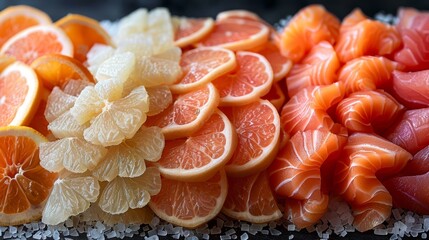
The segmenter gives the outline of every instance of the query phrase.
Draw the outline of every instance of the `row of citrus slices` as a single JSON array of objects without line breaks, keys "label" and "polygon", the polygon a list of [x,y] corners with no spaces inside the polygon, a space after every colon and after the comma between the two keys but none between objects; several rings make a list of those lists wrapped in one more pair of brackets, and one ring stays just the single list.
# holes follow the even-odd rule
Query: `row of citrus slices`
[{"label": "row of citrus slices", "polygon": [[[41,165],[45,168],[60,175],[51,193],[45,209],[44,221],[53,224],[63,221],[70,216],[82,213],[90,219],[147,222],[150,214],[143,206],[148,203],[157,215],[170,222],[187,227],[195,227],[208,221],[222,211],[233,218],[254,222],[267,222],[281,217],[264,171],[274,158],[280,145],[289,138],[281,133],[278,112],[285,100],[280,80],[285,78],[293,63],[282,56],[274,43],[277,37],[275,32],[256,15],[243,11],[232,11],[220,13],[215,21],[206,19],[173,18],[170,23],[174,29],[174,36],[162,24],[162,11],[148,12],[140,9],[120,21],[118,29],[109,36],[96,21],[79,15],[69,15],[53,24],[43,12],[26,6],[18,6],[3,10],[0,17],[2,29],[9,29],[7,24],[20,22],[22,27],[14,33],[3,34],[1,52],[9,57],[1,57],[1,81],[17,84],[4,89],[16,97],[16,90],[26,85],[34,89],[30,100],[19,102],[28,112],[10,115],[23,118],[20,122],[5,121],[1,125],[29,125],[55,141],[48,142],[32,130],[25,128],[8,128],[1,131],[5,135],[30,135],[36,145],[31,145],[34,152],[40,144]],[[37,218],[57,175],[38,167],[26,166],[24,159],[16,159],[12,165],[16,166],[15,172],[8,170],[2,182],[21,178],[18,169],[35,185],[39,184],[45,193],[33,201],[29,195],[22,194],[23,201],[31,203],[26,207],[6,202],[1,206],[2,225],[17,224]],[[107,115],[119,116],[146,93],[148,100],[147,118],[127,126],[134,129],[129,133],[105,123]],[[167,37],[174,37],[174,45],[182,48],[183,54],[175,48],[154,43],[165,42]],[[107,113],[101,125],[94,124],[101,111]],[[18,70],[26,84],[11,80]],[[124,114],[123,122],[132,121],[129,114]],[[105,136],[100,139],[100,132],[114,129]],[[23,181],[17,181],[17,185],[26,190]],[[115,132],[123,132],[122,136],[110,136]],[[156,127],[162,128],[162,135],[157,134]],[[34,165],[39,163],[38,157],[34,156]],[[173,63],[179,60],[180,70]],[[143,155],[148,164],[140,162]],[[137,104],[134,110],[141,109],[142,105]],[[138,184],[152,186],[145,189]],[[12,195],[5,192],[5,199]],[[12,191],[3,185],[4,191]],[[114,79],[125,79],[125,83]],[[203,204],[204,208],[194,208]],[[145,86],[144,90],[137,85]]]},{"label": "row of citrus slices", "polygon": [[[149,205],[159,217],[174,224],[192,228],[203,224],[221,212],[235,219],[258,223],[273,221],[282,216],[270,187],[265,170],[276,156],[279,146],[288,140],[288,136],[281,132],[278,111],[286,99],[278,83],[289,71],[293,63],[282,56],[270,36],[270,28],[255,15],[244,11],[221,12],[216,19],[192,20],[201,29],[188,37],[186,43],[181,40],[175,42],[182,46],[184,52],[181,59],[182,77],[169,87],[174,95],[173,104],[159,115],[147,118],[147,126],[160,126],[167,140],[161,159],[155,164],[160,170],[162,177],[161,192],[151,198]],[[183,21],[190,21],[182,18],[182,26],[187,26]]]}]

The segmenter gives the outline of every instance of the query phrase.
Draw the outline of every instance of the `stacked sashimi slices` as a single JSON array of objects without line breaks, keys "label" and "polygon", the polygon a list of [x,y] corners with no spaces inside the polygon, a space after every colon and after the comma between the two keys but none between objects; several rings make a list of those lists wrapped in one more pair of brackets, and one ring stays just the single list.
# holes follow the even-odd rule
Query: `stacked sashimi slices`
[{"label": "stacked sashimi slices", "polygon": [[429,170],[425,165],[428,159],[429,129],[429,88],[427,43],[429,26],[429,13],[403,8],[399,10],[399,21],[396,26],[371,19],[357,9],[351,12],[342,22],[320,5],[310,5],[297,13],[284,28],[278,43],[283,56],[293,60],[294,64],[286,79],[287,92],[290,98],[281,109],[281,123],[283,128],[291,137],[269,168],[270,183],[279,198],[284,200],[286,215],[298,228],[305,228],[318,222],[327,211],[330,196],[339,196],[350,205],[354,216],[353,226],[360,231],[366,231],[378,226],[390,217],[393,206],[412,210],[420,214],[428,214],[429,196],[424,189],[429,183]]}]

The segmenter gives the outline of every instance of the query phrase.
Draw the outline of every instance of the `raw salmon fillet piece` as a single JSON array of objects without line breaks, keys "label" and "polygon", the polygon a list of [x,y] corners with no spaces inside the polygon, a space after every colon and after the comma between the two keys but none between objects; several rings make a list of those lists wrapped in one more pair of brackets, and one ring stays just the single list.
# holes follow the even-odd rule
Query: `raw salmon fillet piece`
[{"label": "raw salmon fillet piece", "polygon": [[332,132],[328,129],[319,129],[317,130],[310,130],[303,132],[297,132],[279,153],[276,158],[268,169],[270,182],[273,189],[279,196],[287,198],[286,207],[293,222],[299,228],[304,228],[317,222],[323,215],[327,209],[329,189],[326,189],[328,178],[321,178],[330,174],[322,174],[322,167],[327,162],[331,167],[323,169],[332,172],[333,168],[332,161],[336,159],[338,154],[346,143],[347,139],[347,132],[339,131],[338,135]]},{"label": "raw salmon fillet piece", "polygon": [[285,131],[287,133],[292,136],[299,131],[314,130],[314,129],[327,128],[329,129],[333,127],[334,122],[328,114],[327,111],[329,108],[342,100],[344,96],[344,86],[340,83],[337,82],[333,84],[325,86],[313,86],[305,88],[293,96],[283,107],[280,115],[281,125]]},{"label": "raw salmon fillet piece", "polygon": [[420,150],[429,145],[429,108],[421,108],[423,109],[408,110],[404,113],[400,120],[390,129],[386,135],[387,139],[400,146],[408,151],[413,154],[417,153]]},{"label": "raw salmon fillet piece", "polygon": [[404,111],[404,107],[390,95],[382,90],[378,90],[374,91],[362,91],[353,93],[339,103],[336,109],[336,115],[338,120],[346,127],[353,132],[365,132],[369,133],[385,131]]},{"label": "raw salmon fillet piece", "polygon": [[405,66],[405,70],[412,71],[424,70],[429,68],[429,39],[427,35],[417,30],[413,29],[402,29],[401,34],[403,41],[403,48],[398,51],[394,56],[394,60],[399,63]]},{"label": "raw salmon fillet piece", "polygon": [[356,58],[367,55],[376,56],[385,56],[394,53],[401,45],[402,41],[399,32],[392,26],[378,21],[372,20],[365,16],[360,9],[355,9],[344,19],[341,25],[339,37],[335,47],[340,61],[344,63]]},{"label": "raw salmon fillet piece", "polygon": [[323,194],[319,197],[313,197],[313,196],[308,199],[304,200],[299,200],[290,198],[285,201],[285,211],[287,216],[290,220],[298,229],[302,229],[315,224],[319,220],[321,219],[328,209],[329,199],[329,195]]},{"label": "raw salmon fillet piece", "polygon": [[384,57],[364,56],[352,60],[346,63],[341,69],[337,80],[343,82],[346,90],[346,95],[350,94],[354,92],[366,90],[374,90],[378,88],[382,88],[384,89],[392,85],[392,71],[398,68],[396,63]]},{"label": "raw salmon fillet piece", "polygon": [[329,42],[323,41],[314,46],[301,62],[294,64],[286,79],[286,84],[289,97],[291,97],[304,88],[309,86],[328,85],[337,81],[337,77],[336,73],[340,66],[340,63],[336,53],[332,46]]},{"label": "raw salmon fillet piece", "polygon": [[393,205],[399,208],[402,208],[410,210],[419,214],[425,215],[429,214],[429,192],[425,190],[429,181],[429,145],[414,155],[413,159],[409,161],[403,170],[395,177],[383,181],[383,183],[392,195],[393,201]]},{"label": "raw salmon fillet piece", "polygon": [[409,161],[405,167],[399,174],[399,175],[403,176],[420,175],[429,172],[429,144],[428,146],[424,148],[418,152],[414,155],[412,160]]},{"label": "raw salmon fillet piece", "polygon": [[367,231],[384,222],[391,215],[392,202],[392,198],[390,194],[380,181],[389,177],[397,173],[403,169],[406,164],[412,157],[410,153],[398,146],[378,136],[364,133],[355,133],[349,136],[348,141],[337,164],[335,175],[335,189],[351,207],[355,218],[353,224],[358,231],[362,232]]},{"label": "raw salmon fillet piece", "polygon": [[419,175],[394,177],[383,182],[383,183],[393,197],[393,203],[395,207],[407,209],[419,214],[424,215],[429,214],[429,191],[426,190],[428,185],[429,179],[429,172]]},{"label": "raw salmon fillet piece", "polygon": [[399,8],[398,15],[399,20],[397,26],[396,26],[400,33],[403,40],[403,48],[395,54],[394,59],[405,66],[407,71],[415,71],[424,70],[429,68],[429,12],[421,11],[411,8]]},{"label": "raw salmon fillet piece", "polygon": [[429,70],[421,70],[423,71],[411,72],[393,71],[393,88],[395,92],[399,97],[403,101],[408,105],[429,106]]},{"label": "raw salmon fillet piece", "polygon": [[299,62],[311,49],[315,45],[322,41],[326,41],[332,44],[335,43],[339,33],[340,23],[336,17],[330,13],[321,5],[310,5],[300,10],[290,21],[281,34],[279,46],[282,54],[291,60],[295,63]]}]

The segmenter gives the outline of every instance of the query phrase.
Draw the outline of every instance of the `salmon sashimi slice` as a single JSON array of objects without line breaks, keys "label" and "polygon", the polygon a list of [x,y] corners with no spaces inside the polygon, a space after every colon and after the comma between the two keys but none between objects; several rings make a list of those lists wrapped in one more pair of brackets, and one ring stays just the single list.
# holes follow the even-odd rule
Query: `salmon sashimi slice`
[{"label": "salmon sashimi slice", "polygon": [[321,197],[310,197],[309,199],[303,200],[292,199],[290,198],[285,201],[285,211],[287,215],[291,222],[295,225],[297,229],[302,229],[313,225],[323,217],[328,210],[329,196],[323,193]]},{"label": "salmon sashimi slice", "polygon": [[347,135],[338,135],[332,132],[328,129],[320,129],[316,130],[310,130],[303,132],[299,132],[293,135],[285,147],[280,150],[277,156],[269,168],[269,176],[271,185],[275,191],[280,196],[304,200],[309,198],[313,195],[320,197],[322,193],[322,189],[321,168],[324,162],[330,157],[342,149],[345,144],[347,139]]},{"label": "salmon sashimi slice", "polygon": [[401,7],[398,11],[398,19],[397,28],[401,31],[404,29],[414,29],[420,32],[427,34],[429,33],[429,12],[427,11],[421,11],[413,8],[407,7]]},{"label": "salmon sashimi slice", "polygon": [[427,69],[429,68],[429,30],[429,12],[425,11],[421,11],[411,8],[400,8],[398,12],[398,18],[399,20],[396,26],[401,34],[403,41],[403,48],[395,54],[394,59],[405,66],[407,71],[417,71]]},{"label": "salmon sashimi slice", "polygon": [[[323,200],[329,193],[329,189],[323,188],[329,184],[322,182],[328,180],[321,177],[327,174],[322,175],[322,166],[327,162],[334,160],[338,157],[338,154],[346,143],[347,139],[347,135],[338,135],[332,132],[328,129],[319,129],[317,130],[310,130],[303,132],[298,132],[287,142],[285,147],[281,149],[276,158],[268,169],[270,184],[278,196],[289,198],[291,206],[286,205],[286,208],[291,207],[292,215],[292,219],[296,219],[295,225],[299,224],[300,229],[306,227],[317,222],[327,210],[327,199]],[[322,209],[315,209],[305,214],[313,215],[312,221],[304,220],[301,212],[303,208],[311,207],[314,203],[326,201],[326,206]],[[329,169],[323,168],[332,173],[333,168]],[[298,202],[293,200],[299,200]]]},{"label": "salmon sashimi slice", "polygon": [[366,91],[354,92],[340,102],[336,109],[336,115],[338,120],[346,127],[353,132],[365,132],[369,133],[385,131],[390,125],[393,122],[403,113],[404,107],[390,95],[382,90],[378,90],[374,91]]},{"label": "salmon sashimi slice", "polygon": [[364,56],[352,60],[346,63],[341,69],[337,80],[343,82],[346,90],[346,95],[347,95],[353,92],[368,90],[374,90],[378,88],[386,88],[390,86],[392,82],[392,72],[398,68],[398,64],[384,57]]},{"label": "salmon sashimi slice", "polygon": [[342,152],[342,155],[337,163],[335,174],[335,189],[351,207],[355,218],[353,224],[358,231],[363,232],[372,229],[386,220],[391,215],[392,202],[392,198],[388,191],[380,181],[400,172],[412,157],[410,153],[398,146],[382,138],[375,135],[363,133],[354,133],[349,136],[348,141]]},{"label": "salmon sashimi slice", "polygon": [[345,17],[341,23],[340,28],[340,34],[346,31],[351,29],[357,25],[359,23],[368,19],[368,17],[358,8],[355,9]]},{"label": "salmon sashimi slice", "polygon": [[[411,28],[413,27],[416,28],[416,26],[419,30],[418,24],[419,26],[423,22],[424,18],[422,19],[423,15],[428,15],[424,12],[421,13],[419,10],[409,7],[402,7],[398,9],[397,18],[398,16],[398,21],[396,25],[397,27],[400,31],[405,28]],[[420,22],[419,23],[419,24],[416,23]]]},{"label": "salmon sashimi slice", "polygon": [[403,48],[398,51],[394,56],[394,60],[400,64],[404,65],[405,69],[409,71],[417,71],[427,69],[429,68],[429,39],[427,35],[414,29],[402,29],[401,34],[403,41]]},{"label": "salmon sashimi slice", "polygon": [[406,165],[402,171],[396,176],[382,182],[391,194],[393,199],[393,204],[395,207],[407,209],[422,215],[429,214],[429,195],[427,191],[421,189],[426,189],[429,182],[429,145],[414,155],[414,156]]},{"label": "salmon sashimi slice", "polygon": [[419,105],[427,107],[429,106],[429,70],[424,70],[416,72],[409,72],[393,71],[393,89],[400,99],[408,103],[407,105]]},{"label": "salmon sashimi slice", "polygon": [[408,162],[404,169],[400,172],[399,176],[405,176],[418,175],[425,174],[429,172],[429,144],[428,146],[424,148],[418,152],[414,155],[412,160]]},{"label": "salmon sashimi slice", "polygon": [[344,63],[356,58],[367,55],[377,56],[378,55],[388,55],[393,53],[400,47],[402,43],[400,35],[396,28],[390,25],[367,18],[360,9],[355,9],[345,18],[340,28],[340,32],[338,40],[335,46],[340,61]]},{"label": "salmon sashimi slice", "polygon": [[324,128],[330,129],[334,124],[332,118],[328,115],[327,110],[332,106],[336,104],[342,100],[344,96],[344,86],[340,83],[337,82],[333,84],[325,86],[312,86],[302,90],[296,94],[283,106],[280,117],[281,117],[281,125],[287,134],[288,133],[292,137],[296,132]]},{"label": "salmon sashimi slice", "polygon": [[429,191],[426,190],[429,182],[429,172],[420,175],[395,177],[382,182],[391,194],[393,199],[393,203],[395,207],[406,209],[410,210],[421,215],[425,215],[429,214]]},{"label": "salmon sashimi slice", "polygon": [[429,108],[421,108],[423,109],[408,110],[404,113],[402,117],[397,124],[396,124],[390,129],[386,135],[387,139],[400,146],[413,154],[417,153],[419,151],[425,147],[429,145],[429,139],[428,135],[429,131]]},{"label": "salmon sashimi slice", "polygon": [[311,49],[315,45],[322,41],[327,41],[334,45],[338,37],[340,25],[340,21],[335,16],[330,13],[321,5],[313,4],[302,9],[297,13],[293,17],[283,31],[280,38],[280,47],[281,53],[295,63],[300,61]]},{"label": "salmon sashimi slice", "polygon": [[238,178],[232,177],[228,177],[228,194],[223,206],[222,211],[225,214],[235,219],[255,223],[264,223],[281,218],[283,215],[277,205],[277,203],[269,183],[266,171],[262,171],[245,177]]},{"label": "salmon sashimi slice", "polygon": [[288,95],[291,97],[304,88],[309,86],[328,85],[337,81],[337,77],[336,73],[340,66],[340,62],[334,49],[329,42],[323,41],[314,46],[302,61],[294,65],[286,79],[286,84],[288,91]]}]

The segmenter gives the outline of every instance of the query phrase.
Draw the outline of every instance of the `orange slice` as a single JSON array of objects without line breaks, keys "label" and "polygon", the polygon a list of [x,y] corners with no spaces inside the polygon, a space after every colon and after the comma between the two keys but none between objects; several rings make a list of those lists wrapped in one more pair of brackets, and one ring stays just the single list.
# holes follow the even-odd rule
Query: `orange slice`
[{"label": "orange slice", "polygon": [[48,136],[50,132],[48,129],[49,122],[47,120],[44,113],[46,108],[48,99],[50,92],[46,89],[42,87],[41,90],[41,100],[36,112],[34,116],[28,126],[36,130],[45,136]]},{"label": "orange slice", "polygon": [[252,12],[246,10],[242,10],[240,9],[238,10],[229,10],[218,13],[216,17],[216,21],[220,21],[228,19],[243,19],[257,21],[261,21],[261,18],[256,14]]},{"label": "orange slice", "polygon": [[230,50],[219,48],[210,47],[205,48],[201,47],[186,52],[182,55],[180,63],[183,71],[183,76],[178,83],[170,86],[170,90],[175,93],[182,93],[191,91],[235,69],[236,67],[236,59],[234,53]]},{"label": "orange slice", "polygon": [[238,140],[237,147],[231,159],[225,167],[227,174],[234,177],[241,177],[250,175],[261,171],[267,168],[277,154],[280,138],[280,117],[275,107],[268,100],[261,100],[242,106],[222,109],[235,127],[237,132]]},{"label": "orange slice", "polygon": [[97,43],[107,45],[112,45],[112,43],[109,35],[101,26],[98,21],[88,17],[77,14],[69,14],[56,22],[55,21],[55,25],[61,28],[68,36],[73,44],[74,50],[74,58],[81,62],[85,62],[87,53],[91,49],[93,45]]},{"label": "orange slice", "polygon": [[5,226],[22,224],[37,220],[41,217],[44,204],[48,196],[56,178],[56,174],[50,173],[39,165],[39,161],[38,148],[39,144],[48,140],[35,130],[28,127],[17,126],[11,127],[0,127],[0,160],[0,226]]},{"label": "orange slice", "polygon": [[72,43],[66,34],[60,29],[52,25],[41,25],[30,27],[20,32],[12,37],[6,42],[5,42],[0,51],[3,54],[14,56],[18,60],[23,62],[29,64],[39,57],[49,53],[58,53],[69,56],[73,56],[73,47]]},{"label": "orange slice", "polygon": [[269,92],[261,98],[264,99],[269,100],[278,111],[280,112],[282,107],[286,100],[286,97],[280,86],[280,83],[274,83],[271,88]]},{"label": "orange slice", "polygon": [[[221,21],[231,19],[239,19],[257,22],[263,24],[268,27],[270,31],[269,36],[271,40],[279,41],[280,37],[280,35],[272,25],[268,23],[257,15],[256,13],[246,10],[238,9],[240,10],[229,10],[221,12],[216,16],[216,21]],[[248,49],[248,51],[254,51],[258,52],[263,49],[265,44],[261,44],[261,45],[255,47],[251,49]]]},{"label": "orange slice", "polygon": [[228,177],[228,194],[222,209],[222,212],[226,215],[234,219],[254,223],[265,223],[277,220],[281,218],[282,214],[279,208],[278,208],[276,200],[272,191],[265,171],[241,178],[236,178]]},{"label": "orange slice", "polygon": [[216,46],[223,47],[228,49],[237,51],[242,50],[249,50],[253,48],[261,45],[267,42],[269,37],[270,30],[265,24],[251,20],[241,19],[226,19],[221,21],[217,21],[213,30],[210,34],[197,45],[200,46]]},{"label": "orange slice", "polygon": [[186,181],[204,181],[211,177],[223,167],[232,155],[235,149],[237,141],[235,131],[231,123],[225,115],[217,109],[215,112],[201,128],[201,129],[187,138],[166,141],[162,155],[159,161],[155,163],[163,176],[172,179]]},{"label": "orange slice", "polygon": [[213,83],[218,90],[220,95],[220,106],[231,106],[244,105],[253,102],[269,92],[273,82],[273,72],[270,63],[260,54],[249,52],[241,51],[236,53],[236,57],[238,66],[234,71],[229,73],[214,80]]},{"label": "orange slice", "polygon": [[172,20],[176,20],[177,26],[175,32],[175,45],[183,48],[189,46],[198,42],[209,34],[212,30],[214,26],[214,22],[212,18],[190,18],[183,17],[174,19]]},{"label": "orange slice", "polygon": [[11,56],[4,55],[0,55],[0,73],[8,66],[14,62],[15,62],[15,58]]},{"label": "orange slice", "polygon": [[2,113],[0,116],[0,126],[15,125],[24,125],[29,123],[33,117],[37,109],[40,102],[40,87],[38,78],[34,71],[28,66],[20,62],[15,62],[4,69],[0,76],[0,112]]},{"label": "orange slice", "polygon": [[208,180],[203,182],[184,182],[175,180],[171,180],[166,178],[162,178],[161,189],[160,193],[151,197],[151,201],[149,203],[150,208],[162,219],[176,225],[189,228],[195,228],[207,222],[217,216],[223,206],[228,190],[227,178],[224,171],[221,171]]},{"label": "orange slice", "polygon": [[95,82],[93,76],[89,71],[82,63],[75,59],[71,57],[55,53],[43,55],[32,62],[31,66],[35,71],[45,87],[50,90],[55,86],[62,88],[71,80],[80,80],[90,82]]},{"label": "orange slice", "polygon": [[293,64],[293,62],[287,58],[282,55],[279,49],[274,43],[270,42],[268,42],[262,50],[258,51],[258,53],[265,57],[271,65],[271,66],[273,70],[273,78],[274,82],[277,82],[285,78],[288,74],[292,68]]},{"label": "orange slice", "polygon": [[210,83],[194,91],[181,95],[174,96],[173,104],[172,104],[163,111],[157,115],[148,117],[145,123],[146,126],[157,126],[161,128],[166,139],[172,139],[186,137],[199,130],[210,117],[218,105],[219,101],[219,95],[214,85]]},{"label": "orange slice", "polygon": [[29,27],[42,24],[49,24],[52,22],[49,16],[45,13],[35,8],[29,6],[20,5],[16,6],[12,6],[5,9],[0,12],[0,47],[10,38],[14,35],[23,30]]}]

